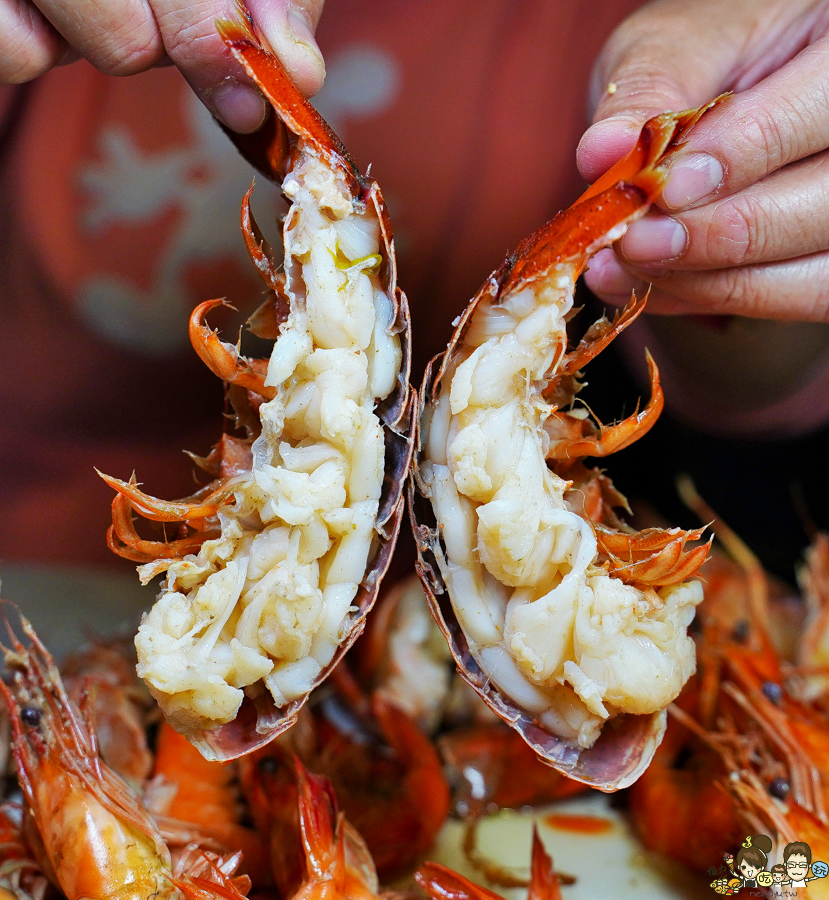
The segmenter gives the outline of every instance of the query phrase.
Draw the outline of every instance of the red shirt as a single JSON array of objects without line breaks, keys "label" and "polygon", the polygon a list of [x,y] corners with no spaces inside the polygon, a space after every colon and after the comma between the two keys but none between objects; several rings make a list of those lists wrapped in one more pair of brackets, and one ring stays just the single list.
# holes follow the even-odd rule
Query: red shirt
[{"label": "red shirt", "polygon": [[[235,327],[256,304],[262,287],[244,253],[237,210],[252,173],[189,91],[176,69],[162,69],[125,79],[108,78],[82,62],[53,71],[36,82],[8,155],[2,205],[3,378],[0,471],[0,556],[6,559],[117,563],[104,544],[111,494],[92,466],[124,479],[134,470],[147,491],[168,498],[193,491],[193,465],[181,450],[205,454],[222,429],[222,389],[186,344],[186,318],[196,302],[225,295],[240,309]],[[328,4],[318,33],[329,75],[318,103],[363,169],[370,163],[390,208],[396,232],[400,281],[412,304],[417,375],[427,359],[447,345],[452,321],[507,251],[576,197],[583,187],[575,169],[575,147],[586,126],[587,81],[594,58],[611,30],[638,2],[480,0],[473,4],[435,0],[382,3],[355,0]],[[253,200],[257,217],[266,227],[278,210],[277,191],[259,178]]]}]

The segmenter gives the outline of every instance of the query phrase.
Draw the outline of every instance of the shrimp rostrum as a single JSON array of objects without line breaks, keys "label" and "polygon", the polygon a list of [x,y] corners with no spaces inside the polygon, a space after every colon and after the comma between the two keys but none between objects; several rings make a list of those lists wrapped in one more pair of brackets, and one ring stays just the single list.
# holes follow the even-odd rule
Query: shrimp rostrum
[{"label": "shrimp rostrum", "polygon": [[593,421],[587,408],[576,403],[579,371],[642,311],[645,300],[634,301],[611,322],[604,318],[591,327],[577,347],[568,351],[566,324],[571,315],[576,281],[592,255],[620,238],[630,223],[645,213],[664,183],[671,156],[708,106],[698,110],[658,116],[646,123],[635,148],[569,208],[524,241],[490,277],[462,316],[446,352],[431,362],[421,391],[420,442],[412,504],[420,572],[436,617],[463,675],[498,715],[516,728],[545,761],[572,777],[608,791],[630,784],[647,766],[664,732],[665,710],[695,669],[694,646],[686,630],[703,595],[700,583],[688,580],[706,558],[707,546],[686,547],[702,533],[659,528],[635,532],[618,518],[612,507],[627,506],[606,475],[581,463],[584,457],[602,457],[627,446],[652,427],[663,406],[656,363],[648,356],[652,396],[646,407],[611,427]]},{"label": "shrimp rostrum", "polygon": [[[248,325],[257,336],[276,339],[269,359],[248,359],[204,324],[204,315],[223,301],[204,302],[190,317],[190,338],[201,359],[228,384],[228,398],[247,438],[228,435],[201,464],[215,479],[190,498],[168,503],[148,496],[134,483],[105,478],[117,490],[109,539],[114,551],[144,565],[139,571],[145,580],[166,569],[166,583],[137,634],[138,669],[170,722],[210,758],[234,758],[270,740],[295,721],[298,710],[360,633],[390,559],[403,511],[403,486],[411,458],[412,391],[409,385],[409,315],[404,294],[397,288],[394,248],[389,219],[377,183],[359,173],[343,145],[289,80],[276,58],[262,46],[248,21],[218,23],[224,42],[273,106],[274,114],[257,136],[233,136],[246,158],[278,181],[289,204],[283,227],[284,271],[250,215],[249,192],[242,204],[242,232],[252,259],[271,293]],[[133,511],[156,522],[180,523],[174,540],[142,540],[134,526]]]}]

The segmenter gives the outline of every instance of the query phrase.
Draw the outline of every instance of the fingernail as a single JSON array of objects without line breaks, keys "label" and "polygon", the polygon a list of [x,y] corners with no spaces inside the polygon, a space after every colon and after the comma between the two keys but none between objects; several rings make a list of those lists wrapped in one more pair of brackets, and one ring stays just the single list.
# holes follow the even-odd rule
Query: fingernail
[{"label": "fingernail", "polygon": [[696,153],[680,159],[670,167],[667,183],[662,192],[662,200],[667,207],[674,209],[682,208],[703,199],[718,189],[724,181],[724,168],[718,160],[706,154]]},{"label": "fingernail", "polygon": [[590,126],[583,135],[582,140],[587,138],[598,141],[620,137],[638,136],[642,126],[640,121],[628,116],[614,116],[602,120]]},{"label": "fingernail", "polygon": [[577,147],[577,161],[580,172],[585,179],[592,182],[632,148],[641,129],[641,122],[626,116],[617,116],[600,121],[586,130]]},{"label": "fingernail", "polygon": [[632,291],[639,291],[644,287],[644,283],[627,272],[619,262],[612,249],[607,248],[600,251],[590,260],[584,279],[589,289],[595,294],[608,302],[619,304],[624,304],[629,300]]},{"label": "fingernail", "polygon": [[229,77],[206,94],[205,99],[215,116],[223,122],[230,130],[242,134],[253,133],[261,127],[265,119],[267,109],[263,96],[256,90]]},{"label": "fingernail", "polygon": [[652,263],[674,259],[686,250],[688,242],[688,235],[684,226],[677,220],[667,216],[649,215],[631,224],[621,243],[621,250],[625,258],[632,262],[643,263]]},{"label": "fingernail", "polygon": [[293,8],[288,11],[287,20],[288,28],[294,41],[302,45],[316,57],[321,59],[322,55],[317,43],[309,21],[305,14],[298,8]]}]

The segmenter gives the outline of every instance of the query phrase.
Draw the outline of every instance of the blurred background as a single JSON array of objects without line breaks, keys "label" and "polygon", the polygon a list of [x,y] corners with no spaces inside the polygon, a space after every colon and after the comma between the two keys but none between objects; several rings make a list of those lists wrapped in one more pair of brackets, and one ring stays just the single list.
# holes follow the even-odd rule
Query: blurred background
[{"label": "blurred background", "polygon": [[[239,311],[214,320],[229,340],[259,301],[262,287],[244,251],[238,223],[239,202],[253,175],[174,69],[160,69],[126,79],[109,78],[78,62],[51,72],[30,85],[0,88],[2,187],[0,194],[0,338],[5,375],[0,390],[0,572],[5,596],[38,607],[40,596],[56,595],[67,612],[78,594],[99,596],[96,616],[119,618],[149,604],[153,588],[138,589],[131,564],[112,555],[105,545],[111,495],[92,467],[126,480],[134,470],[145,491],[169,499],[195,489],[194,466],[183,450],[205,455],[224,427],[222,388],[187,345],[186,318],[196,302],[225,295]],[[574,151],[587,124],[586,99],[589,70],[605,38],[639,2],[479,2],[472,17],[462,5],[433,0],[379,4],[351,0],[327,6],[318,35],[329,73],[315,104],[383,189],[395,227],[400,284],[411,298],[417,382],[427,359],[447,345],[453,321],[507,251],[582,192]],[[636,378],[647,342],[663,372],[668,408],[649,436],[602,464],[633,502],[674,524],[697,524],[676,498],[674,478],[688,471],[704,498],[749,542],[771,571],[790,582],[811,526],[826,527],[829,433],[820,423],[799,434],[786,429],[785,404],[822,364],[828,326],[776,324],[714,318],[636,325],[589,367],[584,399],[605,423],[631,412],[643,389]],[[252,202],[259,222],[273,239],[281,207],[277,189],[259,177]],[[584,290],[574,331],[584,330],[603,310]],[[765,419],[746,433],[744,413],[767,408],[780,405],[779,428]],[[411,570],[412,543],[404,537],[395,570]],[[63,633],[73,616],[50,612],[53,631]]]}]

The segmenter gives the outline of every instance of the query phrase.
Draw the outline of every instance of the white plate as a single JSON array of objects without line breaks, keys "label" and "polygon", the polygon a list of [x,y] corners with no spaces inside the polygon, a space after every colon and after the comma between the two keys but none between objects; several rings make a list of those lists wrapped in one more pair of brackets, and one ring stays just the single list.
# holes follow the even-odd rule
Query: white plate
[{"label": "white plate", "polygon": [[[609,796],[598,792],[590,792],[546,808],[523,812],[504,810],[484,821],[478,831],[478,850],[491,860],[507,868],[516,876],[528,878],[533,821],[538,824],[540,836],[557,870],[576,877],[576,883],[561,887],[564,900],[699,900],[715,897],[709,885],[710,879],[689,872],[679,865],[671,865],[646,852],[633,833],[623,813],[611,807]],[[462,850],[463,824],[451,820],[443,829],[430,858],[453,868],[475,881],[486,884],[481,874],[465,858]],[[544,822],[551,811],[557,814],[595,816],[610,821],[610,829],[600,834],[584,834],[552,827]],[[511,900],[526,900],[526,889],[508,889],[488,885]]]}]

